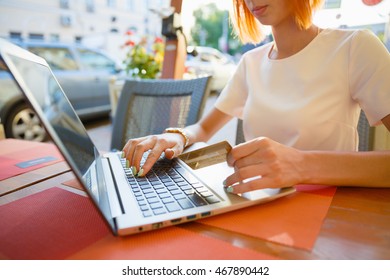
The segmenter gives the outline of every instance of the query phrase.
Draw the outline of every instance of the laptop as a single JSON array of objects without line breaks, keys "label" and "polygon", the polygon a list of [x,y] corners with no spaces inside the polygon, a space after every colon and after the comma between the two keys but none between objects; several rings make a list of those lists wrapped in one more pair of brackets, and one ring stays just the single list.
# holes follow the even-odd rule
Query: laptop
[{"label": "laptop", "polygon": [[126,162],[121,156],[121,152],[100,153],[94,145],[87,132],[46,61],[42,58],[3,39],[0,39],[0,63],[9,70],[24,95],[40,119],[47,132],[62,154],[98,211],[111,229],[114,235],[128,235],[193,221],[269,201],[291,194],[296,190],[292,187],[258,190],[239,195],[232,194],[225,192],[222,181],[234,171],[225,162],[194,170],[180,159],[168,160],[162,157],[145,177],[136,177],[131,173],[131,169],[126,167]]}]

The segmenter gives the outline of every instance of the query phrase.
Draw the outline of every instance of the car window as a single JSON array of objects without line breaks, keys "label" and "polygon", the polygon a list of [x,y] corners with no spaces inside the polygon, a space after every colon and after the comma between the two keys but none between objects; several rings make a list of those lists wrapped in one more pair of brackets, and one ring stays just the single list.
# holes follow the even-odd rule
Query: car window
[{"label": "car window", "polygon": [[115,71],[115,65],[114,61],[99,53],[91,50],[78,48],[81,64],[82,64],[84,68],[88,69],[101,70],[107,70],[111,72]]},{"label": "car window", "polygon": [[78,68],[77,64],[74,58],[69,49],[65,48],[58,47],[29,47],[28,49],[32,52],[39,56],[43,57],[48,63],[50,67],[54,70],[77,70]]}]

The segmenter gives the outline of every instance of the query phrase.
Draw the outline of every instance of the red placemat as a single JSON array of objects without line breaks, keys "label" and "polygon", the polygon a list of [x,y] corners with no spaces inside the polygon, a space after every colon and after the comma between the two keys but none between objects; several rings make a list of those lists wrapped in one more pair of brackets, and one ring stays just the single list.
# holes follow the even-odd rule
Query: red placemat
[{"label": "red placemat", "polygon": [[12,139],[5,139],[0,141],[0,147],[1,151],[0,158],[0,180],[2,180],[27,172],[49,165],[62,161],[63,161],[63,158],[56,146],[54,144]]},{"label": "red placemat", "polygon": [[0,222],[1,226],[0,235],[0,253],[10,259],[16,259],[20,260],[29,259],[36,259],[40,260],[51,259],[62,259],[95,242],[110,233],[106,225],[92,204],[87,198],[59,188],[52,188],[7,204],[0,207]]},{"label": "red placemat", "polygon": [[87,198],[59,188],[52,188],[4,205],[0,207],[0,257],[5,258],[22,260],[27,259],[129,259],[232,259],[276,259],[274,257],[247,249],[236,247],[222,241],[213,238],[209,238],[177,227],[172,227],[125,237],[115,237],[108,229],[102,218],[92,204]]},{"label": "red placemat", "polygon": [[166,228],[125,237],[114,237],[110,235],[71,256],[70,259],[112,259],[116,260],[121,259],[126,259],[133,260],[137,259],[148,260],[245,260],[266,260],[275,259],[275,257],[243,248],[236,247],[214,238],[210,238],[178,227],[173,226]]},{"label": "red placemat", "polygon": [[327,213],[334,195],[336,191],[336,187],[328,186],[301,185],[297,187],[297,192],[291,195],[263,204],[212,217],[198,221],[200,223],[251,236],[286,245],[308,250],[312,249],[319,233],[324,219]]}]

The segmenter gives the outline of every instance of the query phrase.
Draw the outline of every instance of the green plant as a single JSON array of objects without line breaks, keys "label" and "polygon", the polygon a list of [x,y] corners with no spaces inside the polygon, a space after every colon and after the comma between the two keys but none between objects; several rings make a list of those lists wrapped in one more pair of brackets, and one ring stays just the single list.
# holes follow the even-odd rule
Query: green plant
[{"label": "green plant", "polygon": [[153,79],[158,78],[161,72],[164,55],[164,43],[161,37],[156,37],[154,38],[150,47],[148,47],[148,38],[145,36],[140,39],[138,43],[135,40],[135,34],[131,31],[127,31],[126,35],[128,38],[125,43],[122,47],[127,48],[126,56],[123,62],[125,67],[126,72],[133,77],[137,77],[143,79]]}]

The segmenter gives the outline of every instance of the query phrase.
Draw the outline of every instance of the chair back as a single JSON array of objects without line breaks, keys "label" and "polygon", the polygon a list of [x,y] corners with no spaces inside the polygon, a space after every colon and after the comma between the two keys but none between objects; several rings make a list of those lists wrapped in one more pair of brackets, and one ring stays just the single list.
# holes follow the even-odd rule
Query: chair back
[{"label": "chair back", "polygon": [[237,119],[236,135],[235,144],[237,145],[241,143],[245,142],[245,140],[243,130],[243,120],[241,119]]},{"label": "chair back", "polygon": [[369,151],[373,150],[373,146],[374,128],[370,126],[365,114],[363,110],[362,109],[359,118],[357,130],[358,130],[359,140],[358,150],[361,151]]},{"label": "chair back", "polygon": [[209,92],[208,85],[209,87],[210,76],[186,80],[162,79],[143,79],[139,80],[131,79],[126,80],[119,98],[113,122],[113,127],[111,143],[111,149],[121,150],[128,139],[149,135],[162,133],[166,127],[184,127],[196,123],[202,115]]}]

